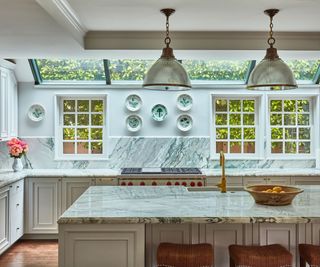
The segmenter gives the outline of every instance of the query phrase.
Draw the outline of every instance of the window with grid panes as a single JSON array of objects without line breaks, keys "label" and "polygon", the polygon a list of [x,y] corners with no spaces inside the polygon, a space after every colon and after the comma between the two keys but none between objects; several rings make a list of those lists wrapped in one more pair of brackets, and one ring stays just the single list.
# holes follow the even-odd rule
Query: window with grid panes
[{"label": "window with grid panes", "polygon": [[223,151],[230,154],[245,154],[252,155],[256,153],[256,122],[257,118],[256,109],[256,99],[242,99],[220,98],[214,98],[214,115],[213,117],[214,121],[215,145],[214,143],[216,153]]},{"label": "window with grid panes", "polygon": [[271,148],[271,154],[311,154],[311,134],[312,130],[311,119],[311,99],[289,99],[285,100],[281,99],[269,99],[269,117]]},{"label": "window with grid panes", "polygon": [[104,145],[105,117],[105,103],[104,98],[80,99],[62,99],[62,129],[61,127],[62,135],[62,155],[86,155],[90,154],[101,155],[104,153]]}]

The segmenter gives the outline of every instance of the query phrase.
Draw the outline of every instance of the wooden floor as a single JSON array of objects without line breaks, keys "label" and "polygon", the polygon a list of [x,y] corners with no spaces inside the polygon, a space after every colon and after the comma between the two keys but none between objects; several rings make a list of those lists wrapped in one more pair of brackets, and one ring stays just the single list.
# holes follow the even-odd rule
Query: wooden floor
[{"label": "wooden floor", "polygon": [[19,241],[2,255],[0,257],[0,266],[3,267],[58,267],[58,241],[28,241]]}]

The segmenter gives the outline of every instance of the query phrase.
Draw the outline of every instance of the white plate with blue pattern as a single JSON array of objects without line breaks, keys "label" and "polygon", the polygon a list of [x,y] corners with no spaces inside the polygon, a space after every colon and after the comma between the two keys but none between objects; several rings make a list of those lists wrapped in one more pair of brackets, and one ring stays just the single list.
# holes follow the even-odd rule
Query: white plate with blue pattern
[{"label": "white plate with blue pattern", "polygon": [[42,105],[38,104],[34,104],[29,108],[28,113],[28,115],[29,119],[35,122],[37,122],[42,121],[45,117],[46,112],[44,107]]}]

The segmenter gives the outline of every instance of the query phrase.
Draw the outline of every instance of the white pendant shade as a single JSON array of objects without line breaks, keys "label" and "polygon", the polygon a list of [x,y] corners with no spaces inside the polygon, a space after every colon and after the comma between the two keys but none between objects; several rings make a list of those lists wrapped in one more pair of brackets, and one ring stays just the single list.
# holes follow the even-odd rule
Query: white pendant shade
[{"label": "white pendant shade", "polygon": [[247,88],[249,89],[265,91],[272,90],[285,90],[297,88],[297,84],[295,80],[294,76],[291,70],[283,60],[279,58],[269,59],[265,58],[255,67],[250,76],[248,81]]}]

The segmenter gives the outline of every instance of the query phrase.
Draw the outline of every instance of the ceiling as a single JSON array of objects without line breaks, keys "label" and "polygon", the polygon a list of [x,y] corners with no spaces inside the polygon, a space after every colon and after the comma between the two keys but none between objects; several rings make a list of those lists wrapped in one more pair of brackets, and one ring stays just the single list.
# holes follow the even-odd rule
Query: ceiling
[{"label": "ceiling", "polygon": [[[143,51],[129,47],[122,50],[108,49],[86,49],[84,44],[85,36],[94,31],[111,32],[133,31],[146,32],[153,32],[158,36],[157,31],[163,31],[165,25],[164,16],[158,11],[162,8],[175,8],[176,12],[170,20],[172,30],[194,32],[205,31],[216,32],[243,31],[248,32],[267,31],[269,21],[262,11],[268,8],[278,8],[282,11],[275,18],[275,32],[318,32],[320,44],[320,0],[203,0],[199,1],[191,0],[70,0],[0,0],[0,58],[20,59],[17,65],[19,76],[23,74],[28,68],[27,58],[157,58],[159,54],[159,47],[154,47]],[[237,49],[224,51],[207,50],[203,49],[189,51],[185,49],[176,51],[176,56],[183,58],[205,58],[210,57],[219,58],[258,59],[262,57],[264,53],[262,48],[256,51],[237,51]],[[281,56],[311,58],[320,57],[320,49],[313,51],[308,52],[300,51],[285,51]],[[129,45],[132,40],[122,36],[119,41]],[[28,78],[20,78],[27,81],[32,77],[29,72]],[[263,47],[265,46],[265,40],[263,35]],[[161,40],[163,33],[158,39]]]},{"label": "ceiling", "polygon": [[172,30],[185,31],[266,31],[268,24],[268,19],[263,13],[264,10],[270,8],[277,8],[282,11],[276,16],[276,25],[275,29],[281,31],[320,31],[320,15],[319,17],[320,4],[320,0],[207,0],[198,1],[192,0],[92,0],[68,0],[73,9],[75,10],[82,22],[88,30],[97,30],[101,31],[110,30],[116,31],[131,30],[144,31],[163,30],[165,21],[159,10],[168,7],[176,9],[176,13],[171,18]]}]

